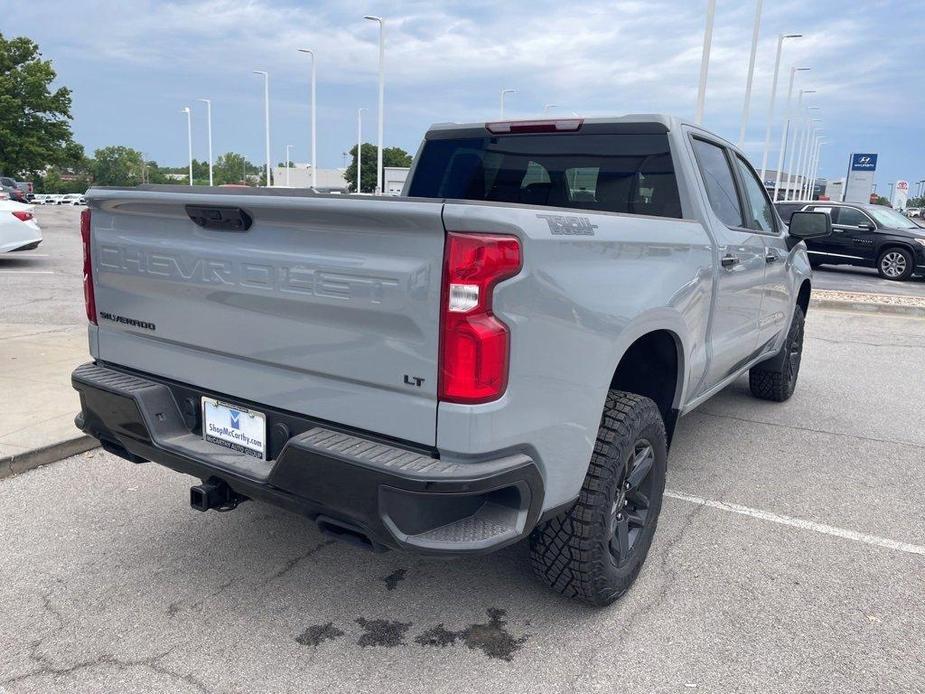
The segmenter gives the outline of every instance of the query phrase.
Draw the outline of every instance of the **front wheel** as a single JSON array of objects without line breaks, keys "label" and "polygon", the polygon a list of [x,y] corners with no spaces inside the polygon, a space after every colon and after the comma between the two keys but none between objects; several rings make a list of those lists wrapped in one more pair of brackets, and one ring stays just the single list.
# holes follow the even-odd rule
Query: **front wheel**
[{"label": "front wheel", "polygon": [[599,606],[608,605],[623,595],[638,575],[653,539],[664,491],[667,461],[667,439],[661,412],[650,398],[611,389],[608,395],[589,467],[578,500],[570,510],[538,526],[530,536],[532,566],[539,578],[559,593]]},{"label": "front wheel", "polygon": [[878,260],[878,271],[881,277],[889,280],[902,281],[909,279],[913,273],[914,265],[914,261],[912,255],[908,250],[901,248],[889,248],[883,252]]},{"label": "front wheel", "polygon": [[788,400],[794,392],[801,363],[805,321],[802,309],[798,304],[794,309],[790,328],[780,352],[771,358],[752,367],[749,372],[749,385],[753,396],[762,399],[780,402]]}]

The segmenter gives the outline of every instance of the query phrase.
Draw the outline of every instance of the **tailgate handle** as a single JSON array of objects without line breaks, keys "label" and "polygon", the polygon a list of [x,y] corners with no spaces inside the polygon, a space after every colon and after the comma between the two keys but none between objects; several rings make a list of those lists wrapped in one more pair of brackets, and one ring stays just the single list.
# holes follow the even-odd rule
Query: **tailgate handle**
[{"label": "tailgate handle", "polygon": [[197,205],[187,205],[185,209],[190,219],[197,225],[203,228],[221,231],[238,232],[244,232],[248,230],[253,222],[250,215],[242,209],[235,207],[201,206]]}]

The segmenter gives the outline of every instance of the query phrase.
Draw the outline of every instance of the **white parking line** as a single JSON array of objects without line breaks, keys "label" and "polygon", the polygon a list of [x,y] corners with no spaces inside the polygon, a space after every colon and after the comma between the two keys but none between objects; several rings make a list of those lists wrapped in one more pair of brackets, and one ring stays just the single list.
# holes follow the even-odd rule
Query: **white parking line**
[{"label": "white parking line", "polygon": [[666,490],[664,494],[668,497],[716,509],[739,514],[780,524],[812,531],[881,547],[919,555],[925,555],[925,546],[902,542],[792,517],[751,508],[731,503],[711,500],[696,496],[670,490]]},{"label": "white parking line", "polygon": [[0,274],[56,274],[55,271],[30,270],[24,269],[0,269]]}]

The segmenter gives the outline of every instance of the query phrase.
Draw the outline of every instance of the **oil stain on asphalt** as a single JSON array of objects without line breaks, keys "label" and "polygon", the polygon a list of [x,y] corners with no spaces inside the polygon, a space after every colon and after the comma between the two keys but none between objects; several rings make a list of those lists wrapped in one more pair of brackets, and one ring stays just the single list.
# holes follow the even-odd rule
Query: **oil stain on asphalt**
[{"label": "oil stain on asphalt", "polygon": [[366,632],[358,639],[357,644],[362,647],[378,646],[391,647],[402,645],[404,636],[412,624],[389,620],[378,619],[374,620],[367,620],[359,617],[356,621]]},{"label": "oil stain on asphalt", "polygon": [[[529,635],[516,637],[507,630],[505,621],[506,611],[498,608],[487,608],[488,622],[471,624],[464,629],[457,631],[449,630],[441,623],[419,634],[413,641],[420,646],[444,648],[462,642],[471,650],[480,650],[489,658],[512,661],[515,653],[527,642]],[[355,621],[365,630],[356,643],[362,647],[394,647],[405,645],[404,637],[413,624],[383,619],[370,620],[359,618]],[[329,622],[322,625],[315,625],[306,629],[296,640],[299,644],[317,646],[324,641],[336,639],[344,634]]]},{"label": "oil stain on asphalt", "polygon": [[448,630],[443,623],[437,625],[423,632],[415,638],[415,642],[421,646],[446,647],[455,645],[459,640],[470,649],[478,649],[490,658],[512,661],[514,653],[524,645],[529,637],[525,635],[515,638],[505,627],[506,611],[498,608],[488,608],[487,613],[490,620],[486,623],[471,624],[463,630],[457,631]]},{"label": "oil stain on asphalt", "polygon": [[316,647],[323,642],[329,640],[333,640],[341,636],[345,633],[332,625],[332,621],[322,625],[313,625],[304,630],[305,631],[296,638],[296,642],[301,645],[312,646]]},{"label": "oil stain on asphalt", "polygon": [[383,579],[386,585],[387,590],[391,591],[395,589],[400,581],[404,579],[407,572],[407,570],[403,568],[399,568],[387,576]]}]

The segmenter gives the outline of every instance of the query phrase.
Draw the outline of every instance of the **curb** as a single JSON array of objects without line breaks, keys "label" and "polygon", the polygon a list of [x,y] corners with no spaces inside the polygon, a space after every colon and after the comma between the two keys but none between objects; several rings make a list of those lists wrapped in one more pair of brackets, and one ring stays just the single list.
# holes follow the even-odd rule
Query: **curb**
[{"label": "curb", "polygon": [[813,298],[809,305],[816,308],[860,312],[874,314],[886,314],[919,317],[925,317],[925,306],[911,306],[895,304],[843,301],[828,299],[817,299]]},{"label": "curb", "polygon": [[99,447],[99,442],[92,437],[81,435],[40,448],[9,456],[0,457],[0,480],[20,474],[24,472]]}]

